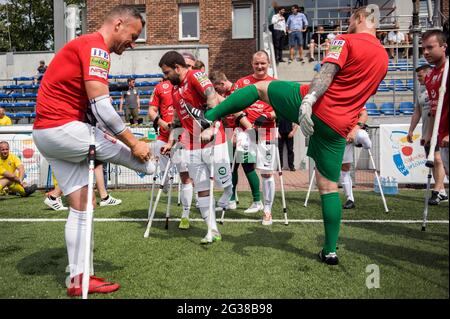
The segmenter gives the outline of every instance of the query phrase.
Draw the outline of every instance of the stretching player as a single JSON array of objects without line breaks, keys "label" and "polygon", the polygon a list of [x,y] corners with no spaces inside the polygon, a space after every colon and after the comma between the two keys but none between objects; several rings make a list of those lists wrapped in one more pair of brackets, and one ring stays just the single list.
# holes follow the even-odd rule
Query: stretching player
[{"label": "stretching player", "polygon": [[[210,213],[210,189],[209,185],[210,161],[213,161],[214,175],[217,186],[223,188],[224,192],[218,202],[227,204],[232,194],[232,183],[228,151],[223,124],[217,133],[211,128],[201,132],[199,127],[194,122],[189,110],[194,109],[198,110],[204,109],[206,105],[211,107],[217,105],[219,101],[219,97],[209,79],[203,72],[196,70],[189,70],[182,55],[174,51],[169,51],[161,58],[159,65],[166,78],[174,85],[172,93],[174,108],[184,130],[182,137],[182,143],[186,150],[186,156],[189,160],[188,165],[189,174],[194,182],[194,189],[198,196],[198,206],[204,220],[212,227],[212,237],[206,236],[201,240],[202,244],[211,243],[222,239],[216,223],[215,208]],[[175,142],[172,138],[165,147],[162,153],[168,152]],[[214,146],[214,158],[211,158],[211,153]],[[214,145],[210,144],[214,134]]]},{"label": "stretching player", "polygon": [[[36,120],[34,124],[33,137],[36,146],[52,167],[62,192],[68,196],[70,209],[65,229],[65,234],[70,272],[70,282],[66,292],[71,296],[80,296],[83,290],[81,286],[85,251],[86,213],[88,182],[88,163],[87,159],[92,125],[86,122],[89,104],[92,113],[99,125],[107,129],[109,136],[95,126],[96,159],[125,166],[131,169],[148,174],[153,174],[156,166],[149,160],[151,155],[148,144],[137,139],[125,125],[111,104],[107,80],[111,62],[110,53],[121,55],[127,48],[134,48],[137,39],[145,23],[135,6],[120,5],[113,8],[107,15],[100,29],[96,32],[78,37],[67,44],[56,54],[49,66],[39,88],[36,110]],[[107,282],[101,278],[91,276],[89,284],[89,293],[110,293],[120,288],[119,284]]]},{"label": "stretching player", "polygon": [[305,90],[299,83],[283,81],[260,82],[238,90],[217,106],[206,112],[191,110],[198,124],[205,128],[211,126],[211,122],[229,114],[241,111],[258,100],[262,100],[272,106],[277,117],[283,117],[292,122],[297,122],[305,136],[311,136],[307,154],[315,160],[317,183],[321,197],[323,215],[325,230],[325,243],[318,257],[327,264],[335,265],[339,262],[336,253],[336,244],[339,234],[342,209],[337,186],[344,152],[347,141],[353,141],[355,137],[348,134],[357,126],[359,114],[370,96],[375,94],[380,83],[387,73],[388,65],[388,55],[375,36],[378,12],[376,4],[356,9],[350,19],[348,34],[339,35],[333,42],[329,53],[323,61],[323,66],[312,82],[307,95],[303,95]]},{"label": "stretching player", "polygon": [[[354,202],[352,179],[350,173],[351,165],[354,159],[354,147],[361,143],[367,145],[371,144],[370,140],[367,134],[365,134],[364,137],[367,135],[367,142],[366,138],[362,138],[362,141],[358,141],[348,142],[345,148],[342,164],[340,176],[340,182],[343,188],[346,199],[343,209],[352,209],[356,207]],[[368,116],[365,106],[359,116],[359,120],[357,124],[347,136],[347,142],[354,136],[356,137],[357,133],[365,128]]]}]

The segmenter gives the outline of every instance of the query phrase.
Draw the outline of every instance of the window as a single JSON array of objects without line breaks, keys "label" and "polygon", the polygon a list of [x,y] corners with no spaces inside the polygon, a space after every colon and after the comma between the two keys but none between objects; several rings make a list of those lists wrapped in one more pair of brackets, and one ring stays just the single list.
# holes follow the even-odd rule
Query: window
[{"label": "window", "polygon": [[179,40],[199,40],[199,35],[200,31],[199,26],[199,5],[188,5],[190,6],[181,5],[179,8]]},{"label": "window", "polygon": [[240,3],[238,4],[233,4],[232,19],[232,39],[247,39],[254,38],[254,32],[253,3]]},{"label": "window", "polygon": [[137,40],[135,41],[139,43],[146,42],[147,38],[147,19],[145,7],[139,7],[138,9],[142,17],[146,24],[144,28],[142,28],[141,32]]}]

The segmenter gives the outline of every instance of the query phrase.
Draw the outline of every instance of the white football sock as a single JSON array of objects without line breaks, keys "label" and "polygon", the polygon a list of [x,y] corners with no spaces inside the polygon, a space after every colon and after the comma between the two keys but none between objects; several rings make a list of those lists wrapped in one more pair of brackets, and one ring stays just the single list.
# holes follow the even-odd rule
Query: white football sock
[{"label": "white football sock", "polygon": [[273,175],[269,178],[266,178],[262,177],[263,182],[263,186],[264,192],[263,191],[264,207],[264,212],[271,212],[275,196],[275,181]]},{"label": "white football sock", "polygon": [[[202,217],[208,225],[209,221],[209,214],[210,196],[205,196],[207,197],[198,197],[199,209],[201,213]],[[218,232],[218,227],[216,221],[215,206],[213,203],[213,209],[211,213],[211,229]]]},{"label": "white football sock", "polygon": [[68,255],[70,276],[72,278],[78,275],[83,273],[84,267],[85,240],[86,224],[86,212],[77,211],[70,206],[70,211],[68,217],[65,227],[65,237]]},{"label": "white football sock", "polygon": [[191,203],[192,205],[193,189],[192,183],[188,183],[190,184],[182,184],[181,187],[181,192],[180,199],[183,207],[182,218],[189,218]]},{"label": "white football sock", "polygon": [[347,200],[350,200],[354,202],[354,200],[352,188],[352,181],[350,173],[350,171],[341,171],[341,183],[345,194],[347,198]]}]

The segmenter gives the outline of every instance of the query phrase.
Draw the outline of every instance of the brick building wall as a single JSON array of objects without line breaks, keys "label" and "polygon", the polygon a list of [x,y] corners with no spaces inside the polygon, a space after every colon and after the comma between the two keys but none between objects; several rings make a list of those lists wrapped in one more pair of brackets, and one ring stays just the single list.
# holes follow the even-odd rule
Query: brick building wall
[{"label": "brick building wall", "polygon": [[447,20],[449,17],[449,1],[447,0],[442,0],[441,3],[441,10],[442,14],[446,17],[443,19],[444,21]]},{"label": "brick building wall", "polygon": [[[88,32],[94,32],[101,24],[105,14],[109,9],[118,4],[131,4],[145,7],[147,18],[146,30],[147,34],[147,45],[207,44],[209,48],[209,70],[222,70],[233,81],[252,72],[250,64],[251,57],[256,49],[257,37],[256,0],[251,0],[253,3],[254,39],[232,39],[232,16],[233,0],[116,0],[87,0],[87,22]],[[178,7],[185,4],[199,4],[200,14],[200,41],[179,41]]]}]

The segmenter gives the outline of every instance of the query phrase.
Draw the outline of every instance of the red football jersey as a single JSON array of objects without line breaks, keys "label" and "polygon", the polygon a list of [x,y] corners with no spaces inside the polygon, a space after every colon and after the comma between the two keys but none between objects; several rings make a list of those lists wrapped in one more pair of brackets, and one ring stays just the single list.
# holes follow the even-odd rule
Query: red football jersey
[{"label": "red football jersey", "polygon": [[[272,116],[273,108],[268,104],[260,100],[259,100],[244,110],[249,121],[253,124],[256,119],[261,115],[265,115],[269,121],[265,121],[267,122],[261,127],[266,129],[265,139],[262,137],[265,140],[269,141],[275,138],[272,133],[275,133],[276,124],[275,120]],[[273,77],[269,76],[263,79],[256,79],[253,75],[249,75],[238,80],[235,84],[233,90],[234,90],[262,81],[270,81],[275,80]]]},{"label": "red football jersey", "polygon": [[[438,68],[434,68],[430,71],[425,80],[426,90],[427,88],[428,93],[431,112],[433,116],[436,116],[436,112],[438,104],[439,94],[439,89],[441,85],[445,64]],[[447,83],[447,89],[444,98],[441,115],[441,118],[438,131],[438,145],[440,145],[442,140],[445,136],[449,135],[449,122],[448,118],[449,112],[449,91],[448,89],[449,83]]]},{"label": "red football jersey", "polygon": [[[150,99],[149,105],[157,108],[161,119],[168,123],[172,123],[174,114],[173,111],[173,103],[172,94],[173,86],[170,81],[167,80],[162,82],[155,86],[153,93]],[[158,139],[164,142],[168,142],[170,131],[164,129],[160,126]]]},{"label": "red football jersey", "polygon": [[[232,114],[228,114],[230,115],[227,115],[222,119],[224,124],[226,127],[227,128],[232,128],[232,129],[236,128],[235,120],[235,116]],[[233,93],[234,89],[233,90],[234,85],[232,85],[232,87],[230,91],[228,91],[222,95],[225,99],[226,98]]]},{"label": "red football jersey", "polygon": [[37,97],[36,115],[36,119],[34,123],[34,129],[42,129],[60,126],[72,121],[85,121],[85,117],[88,104],[88,99],[85,87],[84,81],[98,81],[108,85],[108,75],[110,67],[110,54],[101,34],[97,32],[81,36],[69,42],[57,53],[48,67],[40,84]]},{"label": "red football jersey", "polygon": [[313,107],[313,113],[324,122],[338,133],[345,138],[358,121],[359,115],[364,105],[371,95],[375,94],[380,83],[385,76],[388,69],[388,56],[386,50],[375,36],[365,33],[358,33],[356,34],[345,34],[337,36],[332,43],[328,54],[323,61],[323,63],[333,63],[338,65],[340,69],[334,78],[332,83],[322,97],[317,101]]},{"label": "red football jersey", "polygon": [[[186,111],[185,106],[187,104],[195,108],[205,110],[207,100],[205,95],[206,89],[213,86],[205,73],[198,70],[190,70],[178,86],[174,86],[172,91],[173,103],[174,108],[180,120],[182,126],[185,130],[182,136],[182,143],[186,149],[195,149],[202,148],[208,143],[202,143],[200,139],[200,129],[196,124],[194,128],[194,122],[192,118]],[[215,144],[223,144],[226,140],[223,126],[221,123],[220,129],[215,138]]]}]

